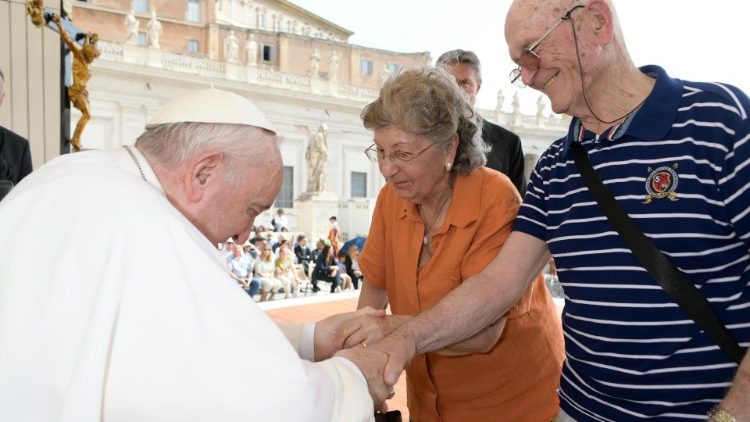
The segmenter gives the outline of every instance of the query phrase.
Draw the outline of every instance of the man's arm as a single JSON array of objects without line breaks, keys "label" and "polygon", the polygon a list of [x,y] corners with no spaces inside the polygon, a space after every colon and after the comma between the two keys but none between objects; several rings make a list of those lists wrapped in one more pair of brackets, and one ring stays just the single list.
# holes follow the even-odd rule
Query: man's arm
[{"label": "man's arm", "polygon": [[731,415],[738,421],[750,421],[750,353],[746,353],[744,358],[736,374],[731,387],[729,391],[720,405],[725,411]]},{"label": "man's arm", "polygon": [[440,301],[436,306],[412,319],[374,346],[390,355],[385,372],[386,383],[394,384],[402,371],[414,355],[437,350],[475,335],[482,329],[496,321],[509,310],[520,297],[528,285],[538,274],[549,259],[549,252],[544,241],[521,232],[512,232],[499,254],[482,272],[469,278]]}]

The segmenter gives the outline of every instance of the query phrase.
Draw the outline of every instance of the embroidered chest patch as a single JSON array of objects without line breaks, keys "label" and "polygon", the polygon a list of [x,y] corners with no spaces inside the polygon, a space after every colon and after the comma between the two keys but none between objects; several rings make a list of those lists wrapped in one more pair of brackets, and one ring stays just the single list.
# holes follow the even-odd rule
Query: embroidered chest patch
[{"label": "embroidered chest patch", "polygon": [[649,176],[646,178],[645,187],[647,194],[643,202],[646,204],[650,203],[653,199],[667,198],[671,201],[677,201],[678,199],[675,192],[679,181],[679,177],[676,171],[678,165],[676,162],[672,167],[664,166],[654,169],[648,167]]}]

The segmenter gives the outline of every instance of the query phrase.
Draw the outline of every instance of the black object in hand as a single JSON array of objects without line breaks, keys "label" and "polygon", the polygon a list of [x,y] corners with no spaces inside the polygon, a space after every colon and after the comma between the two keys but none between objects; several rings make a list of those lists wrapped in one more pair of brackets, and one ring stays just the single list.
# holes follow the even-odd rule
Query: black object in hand
[{"label": "black object in hand", "polygon": [[375,412],[375,422],[402,422],[402,416],[400,410],[395,410],[393,411],[389,411],[385,413]]}]

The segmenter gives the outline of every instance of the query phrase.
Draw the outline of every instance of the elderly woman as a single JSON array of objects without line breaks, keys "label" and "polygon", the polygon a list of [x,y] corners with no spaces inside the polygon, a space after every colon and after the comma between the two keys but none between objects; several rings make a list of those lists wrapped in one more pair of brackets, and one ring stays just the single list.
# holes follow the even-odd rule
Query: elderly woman
[{"label": "elderly woman", "polygon": [[[374,130],[374,144],[366,150],[367,156],[376,163],[387,182],[379,194],[366,245],[359,257],[359,265],[364,278],[358,306],[382,309],[389,305],[394,316],[381,317],[365,316],[347,327],[347,345],[374,341],[391,331],[412,316],[432,307],[466,278],[481,271],[497,254],[509,234],[520,203],[519,194],[506,176],[483,166],[485,148],[478,129],[478,120],[454,79],[441,69],[428,68],[405,71],[389,79],[381,89],[379,98],[364,109],[362,116],[365,128]],[[557,388],[564,354],[560,322],[555,307],[540,275],[506,316],[473,337],[438,352],[417,356],[406,370],[408,408],[412,421],[550,421],[558,412]]]}]

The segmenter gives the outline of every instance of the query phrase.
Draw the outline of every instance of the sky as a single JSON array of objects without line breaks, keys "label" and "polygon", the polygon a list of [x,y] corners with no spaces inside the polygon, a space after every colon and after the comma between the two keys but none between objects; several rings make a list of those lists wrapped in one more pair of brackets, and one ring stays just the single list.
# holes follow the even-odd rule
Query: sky
[{"label": "sky", "polygon": [[[290,0],[295,4],[353,32],[348,42],[358,45],[402,52],[430,52],[434,61],[442,52],[457,48],[475,51],[482,62],[483,83],[477,99],[477,107],[495,109],[497,90],[504,90],[506,110],[515,90],[506,77],[514,65],[510,60],[504,38],[504,18],[512,0]],[[750,37],[746,28],[750,14],[750,3],[743,0],[715,0],[710,2],[694,0],[614,0],[631,57],[636,65],[657,64],[663,67],[671,76],[693,81],[718,81],[732,84],[750,94],[750,59],[747,52],[747,41]],[[530,114],[536,113],[537,92],[527,88],[521,94],[522,112]]]}]

